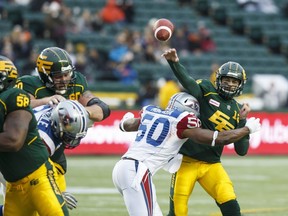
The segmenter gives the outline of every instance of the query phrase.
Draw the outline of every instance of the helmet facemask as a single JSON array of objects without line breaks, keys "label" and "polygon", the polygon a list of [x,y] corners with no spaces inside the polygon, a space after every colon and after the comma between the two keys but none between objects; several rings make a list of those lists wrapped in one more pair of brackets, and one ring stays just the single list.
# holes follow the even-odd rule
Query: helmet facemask
[{"label": "helmet facemask", "polygon": [[14,86],[16,82],[17,76],[18,78],[18,73],[17,69],[10,59],[7,58],[3,56],[0,56],[0,92],[1,92],[9,88]]},{"label": "helmet facemask", "polygon": [[51,76],[53,81],[53,85],[52,87],[57,94],[63,95],[67,92],[70,82],[71,84],[73,73],[73,71],[70,65],[69,67],[68,65],[67,70],[66,70],[59,73],[53,73]]},{"label": "helmet facemask", "polygon": [[61,101],[53,110],[51,116],[51,121],[52,129],[55,135],[56,136],[61,139],[62,143],[66,149],[73,149],[79,145],[82,138],[85,137],[88,129],[88,114],[84,107],[80,103],[76,101],[67,100],[65,101]]},{"label": "helmet facemask", "polygon": [[[229,100],[242,94],[243,89],[247,79],[245,71],[241,65],[235,62],[228,62],[224,64],[218,69],[216,76],[216,80],[215,83],[216,89],[220,96],[227,100]],[[239,81],[239,83],[238,87],[231,87],[222,82],[223,77],[229,77]]]},{"label": "helmet facemask", "polygon": [[66,93],[69,87],[69,84],[73,82],[75,78],[75,74],[74,72],[75,68],[72,63],[72,61],[68,53],[64,50],[57,47],[51,47],[43,50],[38,57],[36,70],[41,80],[45,85],[48,88],[54,91],[58,94],[62,95]]}]

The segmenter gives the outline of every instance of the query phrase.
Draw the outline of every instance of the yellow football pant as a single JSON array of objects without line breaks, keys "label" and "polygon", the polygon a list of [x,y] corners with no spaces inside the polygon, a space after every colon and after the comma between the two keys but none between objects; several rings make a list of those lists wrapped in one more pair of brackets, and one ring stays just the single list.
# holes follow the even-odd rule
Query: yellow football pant
[{"label": "yellow football pant", "polygon": [[54,162],[54,164],[56,168],[57,171],[55,176],[57,184],[61,192],[67,191],[66,190],[66,185],[65,172],[62,168],[61,165],[58,164]]},{"label": "yellow football pant", "polygon": [[4,210],[4,216],[28,216],[35,215],[37,211],[41,216],[68,216],[69,214],[65,202],[57,185],[54,178],[54,173],[57,171],[50,161],[48,161],[31,174],[16,182],[6,182],[7,187],[5,199]]},{"label": "yellow football pant", "polygon": [[204,188],[204,190],[220,204],[227,202],[227,201],[237,199],[234,190],[233,185],[228,175],[224,169],[221,163],[213,163],[213,164],[200,161],[184,156],[179,170],[172,176],[171,185],[171,190],[170,198],[174,206],[174,211],[175,215],[180,216],[184,216],[188,215],[188,200],[192,192],[196,182],[198,181],[200,185]]}]

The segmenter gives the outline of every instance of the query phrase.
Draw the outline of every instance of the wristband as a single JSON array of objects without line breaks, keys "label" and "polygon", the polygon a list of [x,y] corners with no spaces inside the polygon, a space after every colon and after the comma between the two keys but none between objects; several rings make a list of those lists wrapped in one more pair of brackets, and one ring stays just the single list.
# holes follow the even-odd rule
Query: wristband
[{"label": "wristband", "polygon": [[213,139],[211,145],[211,146],[215,146],[215,142],[218,136],[218,131],[215,131],[213,134]]},{"label": "wristband", "polygon": [[126,130],[124,128],[124,124],[125,120],[123,120],[122,122],[121,120],[119,127],[121,131],[126,132]]}]

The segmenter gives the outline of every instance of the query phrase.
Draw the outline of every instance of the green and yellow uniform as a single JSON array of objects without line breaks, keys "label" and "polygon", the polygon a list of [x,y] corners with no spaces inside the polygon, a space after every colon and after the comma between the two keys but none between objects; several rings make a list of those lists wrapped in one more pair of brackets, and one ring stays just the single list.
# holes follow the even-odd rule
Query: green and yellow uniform
[{"label": "green and yellow uniform", "polygon": [[18,152],[0,152],[0,169],[4,177],[7,182],[6,189],[5,203],[4,207],[6,216],[22,216],[31,215],[35,214],[35,208],[40,215],[69,215],[67,208],[54,178],[55,168],[49,159],[48,152],[40,137],[37,127],[37,123],[30,105],[30,99],[28,94],[23,90],[15,88],[11,88],[0,93],[0,132],[3,132],[3,126],[7,115],[12,112],[19,110],[25,110],[30,113],[33,117],[29,124],[29,130],[23,146]]},{"label": "green and yellow uniform", "polygon": [[[197,181],[205,190],[210,196],[214,198],[222,211],[226,211],[230,204],[222,209],[221,205],[229,202],[233,203],[231,209],[236,208],[235,211],[240,213],[240,208],[236,200],[236,196],[234,191],[232,182],[223,167],[220,159],[223,150],[223,146],[217,146],[201,145],[196,143],[189,139],[182,147],[180,151],[184,156],[180,169],[172,177],[170,195],[170,210],[169,215],[188,215],[188,200]],[[200,106],[200,118],[202,123],[202,127],[207,129],[220,131],[236,129],[244,126],[247,120],[240,120],[240,110],[242,105],[232,98],[228,100],[220,96],[213,84],[208,80],[195,80],[189,75],[184,67],[179,63],[175,63],[168,61],[175,75],[186,90],[192,95],[198,99]],[[237,154],[242,156],[247,154],[249,146],[249,135],[234,144],[235,150]]]},{"label": "green and yellow uniform", "polygon": [[[35,97],[35,99],[38,99],[55,95],[55,91],[54,91],[49,88],[47,88],[39,78],[38,76],[31,76],[27,75],[19,78],[17,82],[17,87],[24,90]],[[69,83],[67,91],[63,96],[67,99],[74,100],[78,100],[80,96],[83,92],[87,91],[87,82],[85,76],[78,72],[74,72],[74,80]],[[51,160],[54,162],[59,174],[57,182],[62,192],[66,190],[66,182],[64,176],[67,170],[67,161],[64,152],[64,147],[63,145],[51,156]]]}]

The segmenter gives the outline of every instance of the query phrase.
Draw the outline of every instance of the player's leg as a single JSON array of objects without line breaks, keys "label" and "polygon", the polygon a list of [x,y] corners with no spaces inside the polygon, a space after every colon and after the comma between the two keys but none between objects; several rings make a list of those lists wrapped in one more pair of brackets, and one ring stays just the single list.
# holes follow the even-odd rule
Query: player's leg
[{"label": "player's leg", "polygon": [[179,215],[183,216],[188,215],[188,201],[197,180],[199,162],[190,158],[186,156],[183,156],[182,162],[180,167],[178,171],[174,174],[172,175],[170,189],[170,207],[168,215],[170,216]]},{"label": "player's leg", "polygon": [[7,186],[5,199],[4,210],[5,208],[4,216],[19,216],[36,215],[37,211],[39,215],[54,216],[68,216],[69,214],[63,198],[54,179],[54,174],[55,170],[50,162],[47,162],[41,166],[35,171],[26,177],[15,182],[7,182],[6,185]]},{"label": "player's leg", "polygon": [[[236,199],[236,194],[235,194],[232,182],[227,173],[223,167],[221,163],[210,164],[205,165],[207,170],[203,176],[198,180],[200,184],[210,196],[214,198],[221,211],[223,216],[239,216],[241,215],[240,211],[240,207]],[[203,169],[205,169],[204,166]]]},{"label": "player's leg", "polygon": [[59,164],[55,162],[53,162],[55,167],[56,167],[56,171],[57,171],[55,175],[57,176],[55,176],[56,178],[57,184],[59,187],[61,192],[65,192],[66,190],[66,186],[65,171],[64,173],[63,169],[60,164]]},{"label": "player's leg", "polygon": [[[0,179],[1,187],[1,191],[3,198],[3,204],[5,200],[6,186],[6,181],[3,176],[1,172],[0,173]],[[3,205],[0,205],[0,216],[3,216],[3,212],[4,210]]]},{"label": "player's leg", "polygon": [[[51,161],[48,161],[43,165],[35,172],[33,174],[29,175],[29,179],[33,179],[28,183],[30,187],[29,192],[29,196],[31,200],[32,204],[40,215],[45,215],[50,216],[54,215],[61,216],[69,216],[68,210],[61,192],[56,182],[54,173],[55,174],[56,170]],[[42,204],[45,203],[45,205]]]},{"label": "player's leg", "polygon": [[152,177],[145,165],[140,162],[132,160],[120,160],[115,166],[113,170],[113,181],[115,186],[118,190],[123,196],[125,204],[130,216],[146,215],[153,216],[157,215],[161,216],[162,213],[158,204],[156,200],[156,194],[155,187],[152,181]]}]

